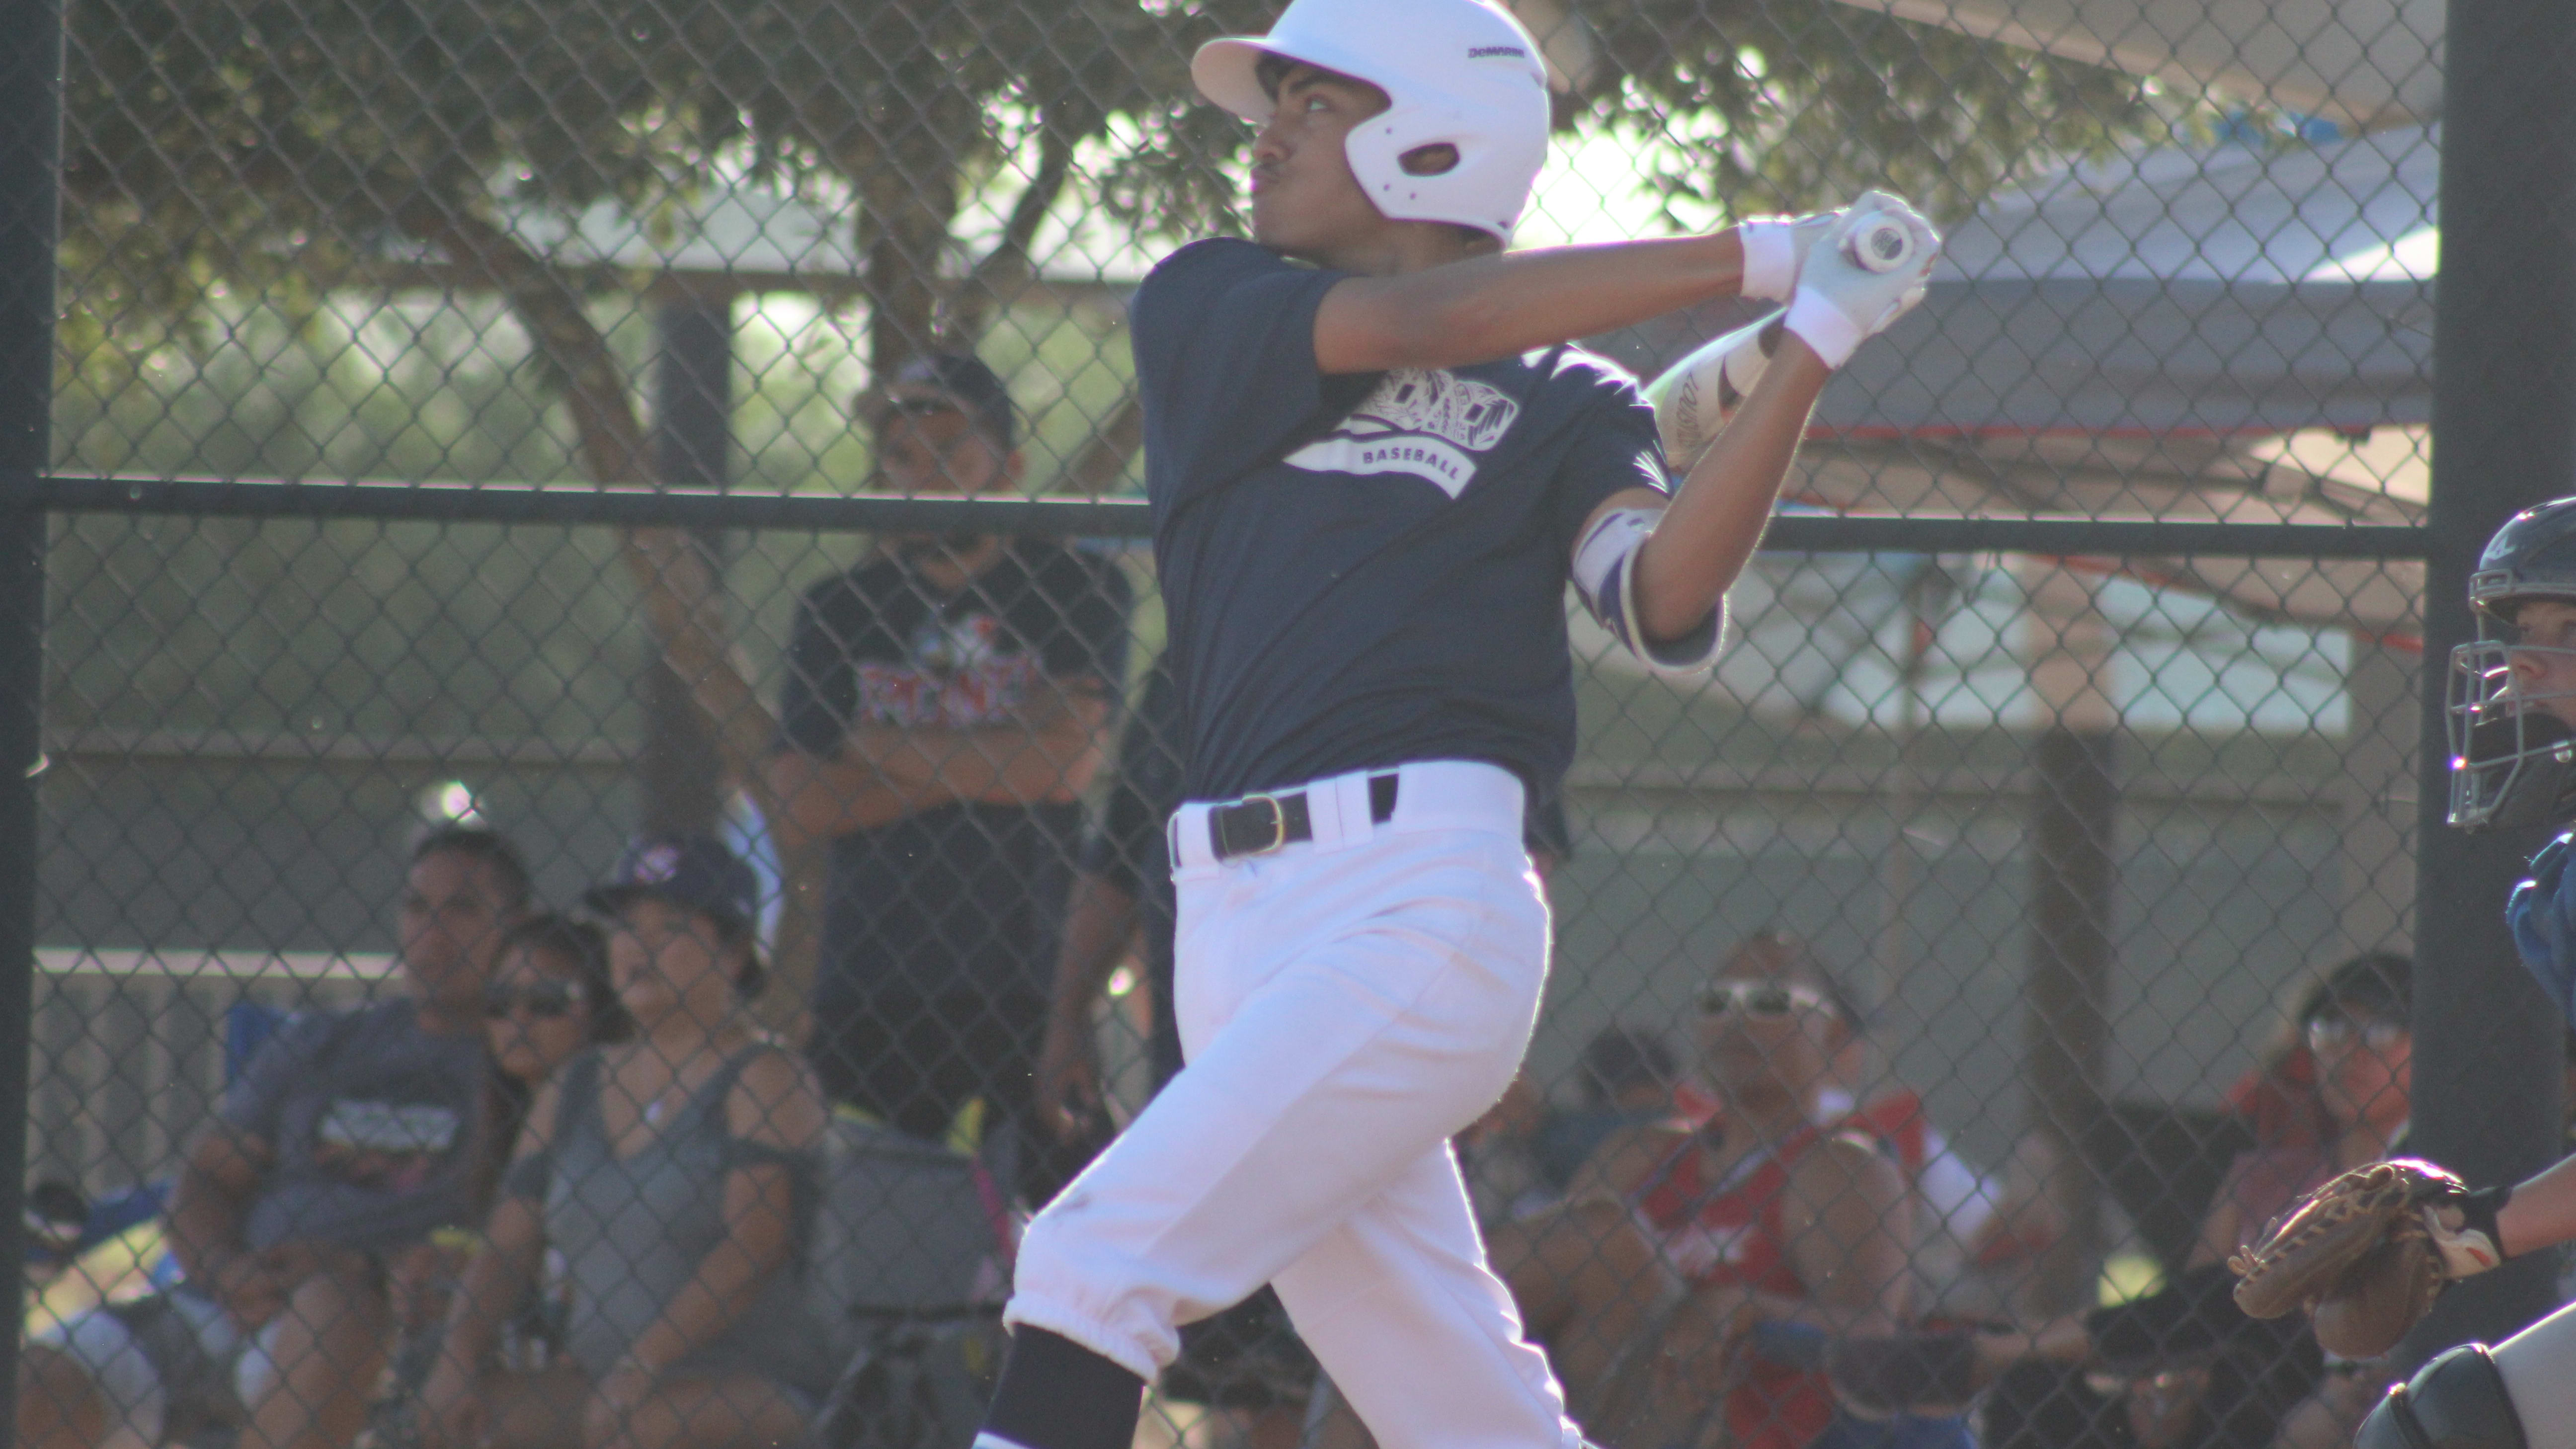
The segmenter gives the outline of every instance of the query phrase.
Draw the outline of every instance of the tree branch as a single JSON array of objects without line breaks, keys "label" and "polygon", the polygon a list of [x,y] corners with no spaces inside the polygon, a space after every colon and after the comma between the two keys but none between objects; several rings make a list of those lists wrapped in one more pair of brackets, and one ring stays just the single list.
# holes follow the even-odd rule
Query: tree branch
[{"label": "tree branch", "polygon": [[992,323],[993,317],[1033,280],[1037,270],[1031,251],[1035,235],[1070,178],[1077,136],[1073,127],[1050,120],[1040,130],[1038,165],[1006,221],[1001,239],[969,272],[953,294],[939,329],[942,348],[954,351],[972,351]]},{"label": "tree branch", "polygon": [[[575,426],[580,458],[594,483],[652,487],[659,484],[629,387],[603,335],[564,276],[498,226],[430,201],[402,213],[404,230],[437,246],[462,268],[481,272],[512,304],[558,383]],[[633,527],[621,534],[621,554],[641,596],[642,613],[670,668],[685,682],[715,741],[722,770],[751,795],[766,821],[785,819],[760,764],[779,734],[776,718],[759,696],[733,646],[724,590],[711,560],[682,529]],[[774,829],[786,897],[771,963],[777,986],[763,1014],[776,1026],[792,1026],[804,1010],[815,970],[822,858],[820,847]]]},{"label": "tree branch", "polygon": [[1096,425],[1093,435],[1066,465],[1056,492],[1077,497],[1099,497],[1123,474],[1142,442],[1141,394],[1131,389],[1122,402]]}]

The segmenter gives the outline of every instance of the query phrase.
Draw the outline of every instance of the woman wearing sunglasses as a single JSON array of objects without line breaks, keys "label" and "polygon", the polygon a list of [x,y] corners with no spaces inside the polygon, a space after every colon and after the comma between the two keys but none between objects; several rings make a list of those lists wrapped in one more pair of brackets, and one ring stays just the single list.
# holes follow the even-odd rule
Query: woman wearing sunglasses
[{"label": "woman wearing sunglasses", "polygon": [[624,1041],[627,1025],[610,972],[605,938],[597,926],[552,913],[529,917],[509,930],[500,943],[496,968],[485,993],[486,1045],[494,1069],[493,1098],[484,1116],[494,1173],[513,1155],[530,1100],[562,1064],[587,1046]]},{"label": "woman wearing sunglasses", "polygon": [[[607,918],[610,966],[635,1039],[573,1058],[539,1095],[426,1394],[431,1442],[443,1448],[647,1444],[669,1449],[800,1442],[835,1371],[800,1287],[817,1203],[826,1107],[803,1062],[755,1029],[743,1008],[763,982],[754,934],[758,888],[750,870],[711,838],[641,840],[586,903]],[[571,1306],[562,1356],[534,1373],[489,1369],[502,1318],[534,1280],[547,1246],[562,1254]]]},{"label": "woman wearing sunglasses", "polygon": [[1913,1208],[1901,1167],[1874,1139],[1825,1120],[1819,1104],[1857,1022],[1832,976],[1801,942],[1766,933],[1742,944],[1705,986],[1697,1003],[1702,1080],[1722,1107],[1705,1128],[1643,1127],[1612,1138],[1578,1176],[1564,1209],[1497,1234],[1493,1252],[1535,1333],[1548,1338],[1591,1432],[1609,1444],[1656,1446],[1724,1441],[1743,1449],[1967,1444],[1958,1421],[1903,1418],[1873,1426],[1837,1418],[1832,1392],[1812,1363],[1819,1344],[1837,1336],[1888,1333],[1906,1319]]},{"label": "woman wearing sunglasses", "polygon": [[[562,1064],[588,1046],[623,1040],[625,1021],[611,981],[604,938],[598,927],[552,913],[525,917],[506,931],[495,949],[496,966],[484,993],[485,1039],[489,1067],[478,1112],[473,1177],[476,1200],[488,1205],[516,1146],[533,1098]],[[441,1234],[386,1263],[390,1301],[408,1333],[435,1328],[452,1309],[453,1293],[474,1245]],[[532,1296],[521,1300],[513,1331],[518,1339],[542,1341],[550,1329]],[[429,1364],[410,1355],[435,1353],[434,1335],[398,1357],[398,1369],[405,1374],[426,1373]]]}]

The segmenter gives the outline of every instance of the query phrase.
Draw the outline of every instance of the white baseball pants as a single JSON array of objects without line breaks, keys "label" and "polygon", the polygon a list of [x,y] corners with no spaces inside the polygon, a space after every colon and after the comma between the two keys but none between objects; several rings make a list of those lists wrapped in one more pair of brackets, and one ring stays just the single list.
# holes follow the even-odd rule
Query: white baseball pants
[{"label": "white baseball pants", "polygon": [[1366,775],[1341,776],[1306,787],[1315,841],[1224,863],[1211,858],[1204,804],[1185,806],[1174,822],[1179,910],[1176,1007],[1188,1064],[1111,1147],[1029,1226],[1006,1319],[1054,1331],[1150,1379],[1178,1353],[1177,1325],[1212,1315],[1272,1282],[1305,1341],[1385,1449],[1576,1449],[1580,1441],[1540,1352],[1526,1344],[1509,1294],[1487,1268],[1449,1140],[1497,1100],[1522,1060],[1541,998],[1550,941],[1545,903],[1522,846],[1522,787],[1508,771],[1473,762],[1402,766],[1392,819],[1371,825]]},{"label": "white baseball pants", "polygon": [[2493,1347],[2491,1355],[2521,1424],[2529,1449],[2569,1449],[2576,1444],[2576,1305],[2559,1310]]}]

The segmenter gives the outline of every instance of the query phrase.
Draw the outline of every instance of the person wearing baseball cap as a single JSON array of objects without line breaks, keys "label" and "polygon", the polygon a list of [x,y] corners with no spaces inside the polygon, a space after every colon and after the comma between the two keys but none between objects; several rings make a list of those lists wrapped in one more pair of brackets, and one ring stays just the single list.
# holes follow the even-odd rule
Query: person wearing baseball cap
[{"label": "person wearing baseball cap", "polygon": [[980,359],[968,353],[936,353],[919,356],[901,365],[887,385],[862,396],[858,410],[870,425],[883,430],[894,417],[955,414],[965,418],[980,435],[1006,457],[1018,449],[1018,414],[1002,378]]},{"label": "person wearing baseball cap", "polygon": [[[872,556],[806,590],[793,624],[779,709],[780,743],[764,766],[783,809],[772,827],[828,844],[809,1056],[829,1095],[921,1139],[943,1140],[971,1102],[982,1102],[988,1128],[1017,1139],[1017,1185],[1035,1201],[1051,1194],[1080,1162],[1034,1124],[1034,1077],[1048,1009],[1052,965],[1081,835],[1081,797],[1100,765],[1125,663],[1131,589],[1117,561],[1096,549],[975,527],[882,535]],[[858,415],[875,429],[879,489],[915,496],[1015,494],[1023,472],[1018,419],[1003,379],[973,355],[939,352],[908,361],[862,398]]]},{"label": "person wearing baseball cap", "polygon": [[[1492,1105],[1519,1066],[1543,992],[1550,929],[1522,832],[1526,801],[1554,796],[1574,752],[1575,714],[1564,599],[1568,582],[1611,635],[1656,670],[1688,676],[1717,657],[1723,595],[1755,550],[1814,403],[1832,370],[1916,301],[1939,239],[1901,200],[1874,201],[1869,225],[1901,229],[1911,264],[1875,273],[1852,248],[1858,216],[1755,219],[1706,235],[1506,253],[1548,152],[1549,89],[1538,45],[1504,6],[1487,0],[1294,0],[1265,35],[1210,41],[1191,65],[1201,95],[1250,122],[1250,238],[1197,240],[1165,258],[1137,290],[1130,315],[1159,581],[1187,728],[1185,801],[1169,825],[1179,897],[1177,996],[1188,1065],[1026,1234],[1007,1317],[1014,1343],[983,1431],[982,1449],[1124,1449],[1149,1382],[1178,1351],[1177,1329],[1272,1283],[1319,1360],[1385,1449],[1577,1444],[1563,1395],[1485,1260],[1448,1141]],[[1570,342],[1739,293],[1787,303],[1783,341],[1722,434],[1676,481],[1633,379]]]},{"label": "person wearing baseball cap", "polygon": [[729,975],[738,998],[747,1001],[761,994],[767,973],[758,953],[756,930],[759,912],[759,885],[755,871],[720,842],[702,834],[642,837],[627,847],[609,880],[584,892],[582,905],[611,923],[621,923],[632,903],[653,899],[703,917],[723,951],[737,957]]},{"label": "person wearing baseball cap", "polygon": [[[677,1449],[801,1441],[836,1372],[803,1291],[828,1113],[823,1096],[797,1055],[750,1024],[742,1008],[764,980],[755,937],[759,893],[753,871],[715,839],[673,834],[635,840],[608,879],[582,899],[607,922],[611,975],[634,1030],[631,1041],[586,1051],[564,1064],[532,1109],[482,1246],[466,1271],[437,1366],[423,1392],[426,1439],[442,1449],[482,1443],[504,1422],[551,1418],[542,1440],[608,1442],[650,1431]],[[549,1250],[561,1256],[572,1308],[560,1364],[530,1374],[489,1368],[500,1326],[535,1285]]]}]

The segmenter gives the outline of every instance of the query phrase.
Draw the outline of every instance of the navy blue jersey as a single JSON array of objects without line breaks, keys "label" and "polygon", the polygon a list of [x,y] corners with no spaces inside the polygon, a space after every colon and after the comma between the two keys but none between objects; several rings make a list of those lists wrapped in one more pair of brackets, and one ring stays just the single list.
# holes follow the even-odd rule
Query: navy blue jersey
[{"label": "navy blue jersey", "polygon": [[1571,349],[1461,368],[1325,377],[1316,366],[1312,330],[1323,294],[1346,274],[1300,266],[1248,241],[1214,240],[1189,245],[1159,264],[1134,299],[1131,333],[1144,406],[1147,479],[1171,643],[1187,698],[1189,795],[1220,799],[1344,772],[1427,759],[1478,759],[1513,769],[1537,795],[1552,794],[1574,752],[1575,710],[1563,608],[1571,550],[1581,523],[1612,493],[1666,482],[1652,417],[1626,373]]},{"label": "navy blue jersey", "polygon": [[2507,905],[2507,917],[2520,957],[2572,1025],[2576,1025],[2576,872],[2569,869],[2571,854],[2576,854],[2576,833],[2560,835],[2532,859],[2532,876],[2514,888]]}]

